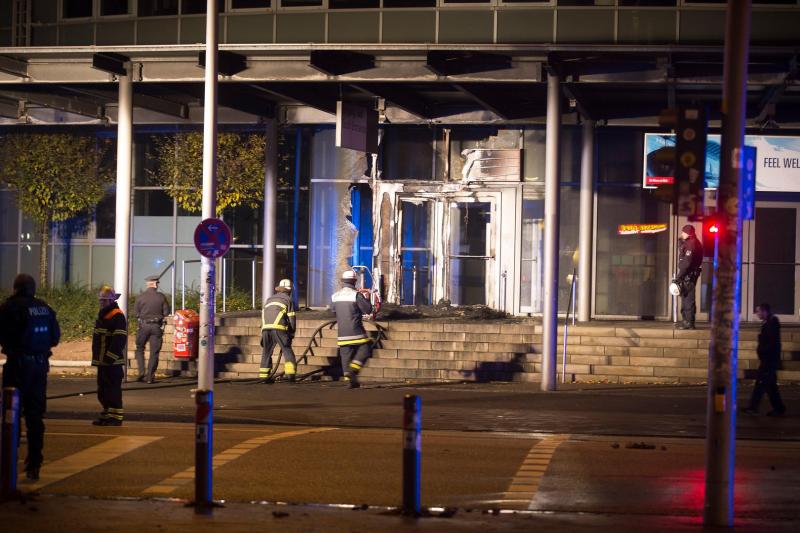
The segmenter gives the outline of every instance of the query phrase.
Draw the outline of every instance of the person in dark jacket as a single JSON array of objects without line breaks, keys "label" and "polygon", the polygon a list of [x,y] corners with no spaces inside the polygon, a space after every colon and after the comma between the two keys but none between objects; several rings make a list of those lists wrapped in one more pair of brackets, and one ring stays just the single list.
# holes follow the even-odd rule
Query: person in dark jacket
[{"label": "person in dark jacket", "polygon": [[93,425],[106,426],[121,426],[123,421],[122,382],[124,375],[124,360],[127,341],[127,322],[124,314],[115,301],[121,296],[109,286],[103,286],[98,295],[100,308],[95,325],[92,342],[92,365],[97,367],[97,396],[103,410],[98,419],[93,421]]},{"label": "person in dark jacket", "polygon": [[338,326],[337,339],[338,350],[341,361],[344,380],[349,382],[351,388],[359,388],[358,375],[372,352],[372,342],[363,325],[363,315],[373,313],[372,304],[363,294],[355,289],[356,279],[356,273],[352,270],[347,270],[342,275],[342,282],[344,287],[332,295],[332,305],[335,312]]},{"label": "person in dark jacket", "polygon": [[755,386],[748,407],[742,411],[748,414],[757,414],[761,400],[764,394],[768,395],[772,410],[767,413],[768,416],[782,416],[786,410],[778,389],[777,380],[777,373],[780,363],[781,346],[780,329],[780,320],[772,314],[770,304],[762,303],[757,308],[757,315],[762,321],[762,326],[758,337],[757,350],[759,364]]},{"label": "person in dark jacket", "polygon": [[267,299],[262,311],[261,345],[263,349],[259,373],[259,377],[271,383],[271,358],[275,345],[279,346],[285,359],[284,366],[285,377],[291,382],[295,381],[296,373],[296,358],[291,345],[296,327],[296,312],[291,294],[292,288],[291,280],[283,279],[275,289],[275,293]]},{"label": "person in dark jacket", "polygon": [[26,425],[28,449],[25,467],[27,479],[38,480],[43,458],[43,449],[45,428],[43,417],[46,410],[46,393],[51,349],[60,342],[60,330],[55,311],[42,300],[35,298],[36,284],[30,275],[18,274],[13,283],[13,294],[0,307],[0,346],[7,357],[2,374],[2,387],[16,387],[19,391],[22,411]]},{"label": "person in dark jacket", "polygon": [[696,238],[694,226],[687,224],[682,228],[679,252],[678,272],[675,279],[681,288],[681,307],[682,321],[677,329],[695,329],[695,320],[696,310],[695,293],[696,283],[702,270],[703,254],[702,243]]},{"label": "person in dark jacket", "polygon": [[[133,314],[138,318],[138,329],[136,339],[136,349],[135,354],[138,372],[137,381],[146,381],[153,384],[159,359],[159,354],[163,341],[163,328],[166,316],[170,315],[170,307],[165,295],[158,291],[159,276],[154,275],[146,277],[147,289],[136,297]],[[144,354],[145,344],[149,342],[150,355],[145,373]]]}]

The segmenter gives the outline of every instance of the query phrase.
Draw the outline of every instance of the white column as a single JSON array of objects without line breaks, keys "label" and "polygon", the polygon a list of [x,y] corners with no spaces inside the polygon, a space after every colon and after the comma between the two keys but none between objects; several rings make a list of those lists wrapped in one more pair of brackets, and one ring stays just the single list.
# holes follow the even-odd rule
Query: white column
[{"label": "white column", "polygon": [[[208,0],[206,22],[206,52],[204,110],[203,182],[202,199],[202,219],[216,218],[216,176],[217,154],[217,81],[218,73],[217,50],[217,11],[216,0]],[[214,371],[214,324],[216,283],[215,260],[201,257],[201,295],[198,372],[198,390],[213,391]]]},{"label": "white column", "polygon": [[595,163],[594,165],[595,122],[591,120],[583,120],[581,172],[579,235],[578,296],[578,321],[585,322],[590,320],[592,287],[591,282],[591,274],[593,239],[594,174]]},{"label": "white column", "polygon": [[559,76],[554,73],[548,73],[546,144],[545,181],[544,289],[543,316],[542,373],[541,389],[547,391],[556,390],[558,326],[558,280],[559,238],[559,196],[560,192],[559,175],[560,162],[559,147],[559,140],[561,116],[560,105],[561,93]]},{"label": "white column", "polygon": [[262,282],[262,307],[275,288],[276,240],[277,183],[277,123],[275,119],[268,120],[266,131],[264,196],[263,213],[263,259]]},{"label": "white column", "polygon": [[129,278],[129,271],[131,204],[132,146],[132,80],[130,74],[130,65],[127,66],[128,76],[119,76],[117,155],[115,243],[114,289],[121,294],[118,303],[122,311],[128,316]]}]

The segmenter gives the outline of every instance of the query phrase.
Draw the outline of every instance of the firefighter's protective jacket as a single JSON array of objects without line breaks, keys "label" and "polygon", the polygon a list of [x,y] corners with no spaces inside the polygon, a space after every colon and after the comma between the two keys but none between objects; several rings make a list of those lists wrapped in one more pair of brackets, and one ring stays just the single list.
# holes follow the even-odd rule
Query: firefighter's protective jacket
[{"label": "firefighter's protective jacket", "polygon": [[92,342],[92,366],[124,365],[125,348],[127,343],[127,320],[116,302],[100,310],[95,326]]},{"label": "firefighter's protective jacket", "polygon": [[337,345],[342,346],[368,343],[370,339],[363,325],[362,315],[372,313],[372,306],[365,296],[351,287],[346,286],[332,295],[332,301],[338,324]]},{"label": "firefighter's protective jacket", "polygon": [[278,292],[268,298],[262,310],[262,330],[275,330],[286,331],[292,335],[296,328],[296,314],[293,301],[288,293]]}]

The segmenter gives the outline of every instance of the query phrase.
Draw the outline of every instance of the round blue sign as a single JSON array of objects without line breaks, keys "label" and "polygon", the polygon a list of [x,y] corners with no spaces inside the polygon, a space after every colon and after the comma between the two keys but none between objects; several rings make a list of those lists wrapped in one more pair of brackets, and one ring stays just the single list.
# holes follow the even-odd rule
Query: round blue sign
[{"label": "round blue sign", "polygon": [[231,232],[229,228],[221,219],[210,218],[202,221],[197,227],[194,234],[194,241],[196,249],[202,256],[213,259],[223,256],[229,250],[231,243]]}]

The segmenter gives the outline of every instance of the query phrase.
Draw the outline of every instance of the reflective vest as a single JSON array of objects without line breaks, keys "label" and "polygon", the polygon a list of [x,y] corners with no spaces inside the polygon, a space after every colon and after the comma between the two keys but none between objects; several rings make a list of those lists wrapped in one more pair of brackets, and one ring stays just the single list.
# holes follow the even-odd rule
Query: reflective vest
[{"label": "reflective vest", "polygon": [[267,299],[262,311],[262,330],[275,330],[286,331],[293,333],[296,327],[296,314],[293,301],[287,293],[278,292]]},{"label": "reflective vest", "polygon": [[336,314],[338,326],[337,341],[338,346],[362,344],[370,342],[371,340],[363,325],[362,315],[372,313],[372,305],[363,295],[351,287],[346,286],[332,295],[333,308]]},{"label": "reflective vest", "polygon": [[127,340],[127,322],[123,313],[116,303],[101,310],[95,325],[92,342],[92,366],[124,365],[124,357]]}]

